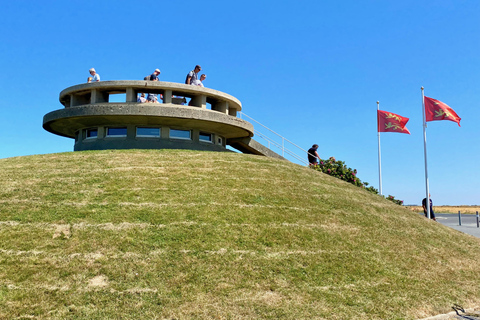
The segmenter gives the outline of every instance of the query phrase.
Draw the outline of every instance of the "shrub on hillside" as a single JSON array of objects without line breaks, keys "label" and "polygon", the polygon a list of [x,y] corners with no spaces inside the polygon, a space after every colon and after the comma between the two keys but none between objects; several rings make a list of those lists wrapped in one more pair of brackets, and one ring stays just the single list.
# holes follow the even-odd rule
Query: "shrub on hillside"
[{"label": "shrub on hillside", "polygon": [[390,195],[387,197],[386,198],[386,199],[391,201],[399,205],[403,205],[403,200],[399,200],[394,198],[394,196]]},{"label": "shrub on hillside", "polygon": [[[328,158],[330,159],[324,160],[320,159],[319,164],[310,167],[315,170],[319,171],[337,178],[350,183],[356,186],[363,188],[372,193],[377,194],[379,193],[378,189],[374,188],[373,186],[369,186],[369,182],[362,182],[357,176],[357,170],[346,166],[345,161],[338,161],[333,157]],[[393,196],[389,195],[386,199],[403,206],[403,201],[395,199]]]},{"label": "shrub on hillside", "polygon": [[319,164],[311,167],[316,170],[332,176],[345,181],[353,184],[357,186],[362,187],[363,185],[361,181],[356,176],[358,170],[347,167],[343,161],[338,161],[333,157],[328,158],[330,159],[322,160],[321,158]]}]

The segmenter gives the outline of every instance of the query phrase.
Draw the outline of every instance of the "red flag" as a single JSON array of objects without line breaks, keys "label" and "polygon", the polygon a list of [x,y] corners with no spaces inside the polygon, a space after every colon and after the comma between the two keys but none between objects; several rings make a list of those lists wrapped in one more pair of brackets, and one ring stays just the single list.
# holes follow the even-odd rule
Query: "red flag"
[{"label": "red flag", "polygon": [[460,126],[460,122],[461,118],[457,115],[453,109],[446,104],[442,102],[435,99],[431,98],[425,96],[425,101],[424,99],[425,107],[426,121],[449,120],[455,122]]},{"label": "red flag", "polygon": [[377,115],[377,120],[378,132],[394,132],[410,134],[409,130],[405,127],[409,119],[387,111],[378,110]]}]

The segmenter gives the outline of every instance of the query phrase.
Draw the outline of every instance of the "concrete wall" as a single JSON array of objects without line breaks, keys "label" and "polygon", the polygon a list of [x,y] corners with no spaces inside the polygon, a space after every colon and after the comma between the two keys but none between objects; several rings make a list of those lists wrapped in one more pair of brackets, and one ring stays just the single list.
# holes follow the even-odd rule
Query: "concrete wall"
[{"label": "concrete wall", "polygon": [[[126,136],[113,137],[107,136],[107,127],[102,126],[85,128],[78,131],[75,135],[75,144],[74,151],[91,150],[118,149],[186,149],[199,150],[226,151],[226,141],[225,137],[209,132],[204,132],[199,130],[193,129],[175,127],[171,128],[164,126],[160,128],[160,137],[140,137],[136,136],[136,126],[132,125],[126,126],[127,132]],[[171,137],[170,133],[170,129],[189,130],[191,134],[191,139],[181,139]],[[92,129],[98,130],[96,138],[87,138],[86,131]],[[203,141],[199,139],[201,133],[211,134],[211,142]]]}]

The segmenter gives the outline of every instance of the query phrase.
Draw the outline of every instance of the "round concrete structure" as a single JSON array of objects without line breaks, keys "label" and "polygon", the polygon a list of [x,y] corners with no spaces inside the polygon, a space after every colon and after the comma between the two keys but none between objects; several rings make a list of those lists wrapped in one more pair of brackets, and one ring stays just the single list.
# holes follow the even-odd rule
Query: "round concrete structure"
[{"label": "round concrete structure", "polygon": [[[241,103],[234,97],[219,91],[201,87],[176,83],[152,81],[106,81],[72,86],[60,92],[60,102],[66,107],[44,115],[43,123],[44,129],[55,134],[76,139],[74,150],[122,149],[138,148],[145,149],[179,148],[186,149],[224,151],[228,139],[248,138],[253,136],[253,128],[252,124],[237,117],[237,111],[241,111]],[[161,103],[137,103],[137,96],[142,93],[162,96]],[[191,106],[181,105],[185,100],[191,98]],[[110,102],[114,95],[125,101]]]}]

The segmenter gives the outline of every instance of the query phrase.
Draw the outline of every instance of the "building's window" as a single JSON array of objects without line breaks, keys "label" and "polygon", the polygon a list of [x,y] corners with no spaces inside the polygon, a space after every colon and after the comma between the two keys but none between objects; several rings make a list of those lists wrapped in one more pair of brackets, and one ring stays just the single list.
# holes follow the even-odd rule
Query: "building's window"
[{"label": "building's window", "polygon": [[137,127],[136,130],[136,136],[139,137],[160,137],[160,128],[148,127]]},{"label": "building's window", "polygon": [[85,132],[85,139],[93,139],[97,138],[98,134],[98,129],[94,128],[96,129],[91,128],[93,129],[86,129]]},{"label": "building's window", "polygon": [[211,144],[212,140],[212,134],[204,133],[205,132],[200,132],[199,136],[199,140],[203,142],[210,142]]},{"label": "building's window", "polygon": [[219,137],[218,140],[217,139],[219,145],[223,145],[223,142],[221,137]]},{"label": "building's window", "polygon": [[76,144],[79,140],[79,136],[80,132],[78,131],[76,131],[75,134],[75,142]]},{"label": "building's window", "polygon": [[189,130],[182,130],[170,129],[170,138],[177,139],[182,139],[191,140],[191,131]]},{"label": "building's window", "polygon": [[125,127],[118,127],[116,128],[107,128],[107,137],[126,137],[127,135],[127,128]]}]

